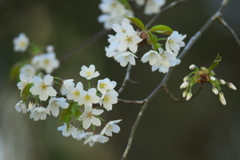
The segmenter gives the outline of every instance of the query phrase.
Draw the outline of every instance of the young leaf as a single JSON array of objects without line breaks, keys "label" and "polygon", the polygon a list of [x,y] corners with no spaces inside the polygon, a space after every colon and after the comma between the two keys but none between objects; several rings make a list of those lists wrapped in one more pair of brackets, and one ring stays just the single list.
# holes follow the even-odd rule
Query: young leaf
[{"label": "young leaf", "polygon": [[221,58],[220,54],[218,54],[211,66],[207,69],[210,71],[213,70],[218,64],[220,62],[222,57]]},{"label": "young leaf", "polygon": [[30,89],[33,85],[33,83],[30,83],[26,85],[23,90],[21,94],[21,96],[23,100],[24,103],[28,98],[29,97],[31,96]]},{"label": "young leaf", "polygon": [[20,68],[25,64],[23,62],[19,62],[15,64],[12,68],[10,72],[10,79],[12,80],[17,79],[18,75],[19,77],[19,72]]},{"label": "young leaf", "polygon": [[144,28],[145,28],[143,23],[140,19],[133,17],[127,17],[130,21],[142,30],[144,30]]},{"label": "young leaf", "polygon": [[156,36],[149,31],[147,32],[148,36],[148,39],[147,39],[150,43],[151,44],[153,49],[156,49],[161,47],[161,44],[157,43],[158,39]]},{"label": "young leaf", "polygon": [[171,35],[173,31],[171,28],[165,25],[155,25],[157,26],[153,26],[150,30],[152,32],[160,33],[168,35]]}]

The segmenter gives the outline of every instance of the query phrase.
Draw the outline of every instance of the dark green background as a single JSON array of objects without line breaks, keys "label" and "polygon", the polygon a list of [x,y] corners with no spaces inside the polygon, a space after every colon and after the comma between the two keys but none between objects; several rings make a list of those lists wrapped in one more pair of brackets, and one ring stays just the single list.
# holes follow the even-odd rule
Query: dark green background
[{"label": "dark green background", "polygon": [[[47,120],[35,122],[29,118],[29,114],[25,115],[15,111],[14,106],[20,100],[19,91],[16,86],[16,82],[10,81],[8,77],[12,65],[22,58],[21,53],[14,53],[12,41],[22,31],[29,37],[31,42],[40,45],[54,45],[58,59],[102,29],[102,24],[97,23],[97,18],[101,13],[97,6],[101,1],[75,0],[62,1],[52,0],[0,0],[0,72],[1,76],[0,103],[0,160],[78,160],[82,159],[87,160],[97,159],[102,160],[111,160],[120,159],[126,146],[131,129],[140,109],[141,105],[129,105],[120,103],[113,106],[113,111],[104,113],[105,119],[124,119],[120,124],[121,132],[112,136],[107,144],[97,144],[92,148],[83,145],[83,141],[78,141],[71,138],[65,138],[57,130],[57,126],[61,125],[58,119],[48,116]],[[137,129],[130,152],[127,159],[132,160],[213,160],[240,160],[240,126],[239,91],[234,91],[223,85],[223,89],[228,105],[223,107],[216,95],[212,93],[210,85],[206,85],[200,95],[186,103],[177,104],[168,99],[162,90],[150,103]],[[208,67],[219,52],[224,59],[215,70],[216,76],[234,83],[239,89],[240,48],[230,34],[219,23],[215,22],[192,48],[180,65],[176,67],[168,83],[169,88],[174,95],[180,98],[182,92],[179,88],[182,82],[183,77],[189,73],[188,66],[192,64]],[[64,78],[74,78],[75,82],[85,80],[78,75],[82,65],[95,64],[97,69],[100,73],[100,79],[107,77],[118,82],[117,89],[118,89],[125,75],[125,68],[105,56],[104,49],[108,44],[106,35],[89,47],[75,54],[60,64],[60,68],[52,74]],[[186,42],[195,34],[219,7],[221,0],[190,0],[163,13],[154,24],[164,24],[169,26],[183,34],[187,34]],[[132,100],[141,100],[151,93],[161,80],[164,74],[156,72],[152,73],[148,64],[142,64],[139,57],[137,61],[137,66],[133,68],[131,79],[137,81],[137,85],[128,85],[125,92],[119,97]],[[240,37],[240,0],[230,0],[229,4],[224,11],[224,18]],[[147,23],[151,17],[143,16],[142,20]],[[142,10],[134,14],[140,18]],[[168,4],[173,1],[167,1]]]}]

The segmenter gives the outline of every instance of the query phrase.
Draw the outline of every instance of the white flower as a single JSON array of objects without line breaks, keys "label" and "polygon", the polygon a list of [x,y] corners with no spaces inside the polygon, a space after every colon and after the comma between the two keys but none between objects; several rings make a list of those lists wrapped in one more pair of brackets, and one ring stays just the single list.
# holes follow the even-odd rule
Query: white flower
[{"label": "white flower", "polygon": [[[125,17],[121,23],[121,25],[117,24],[113,24],[112,27],[113,30],[117,33],[126,33],[127,30],[131,29],[131,32],[133,30],[134,32],[134,30],[131,24],[130,25],[130,20],[126,18]],[[116,40],[116,37],[115,38]]]},{"label": "white flower", "polygon": [[181,84],[180,89],[186,88],[189,84],[189,82],[187,81],[185,81]]},{"label": "white flower", "polygon": [[37,104],[30,101],[28,105],[28,107],[27,111],[30,111],[31,112],[36,108]]},{"label": "white flower", "polygon": [[46,51],[49,52],[54,52],[54,46],[50,45],[49,44],[46,48]]},{"label": "white flower", "polygon": [[80,116],[78,120],[80,121],[84,121],[83,122],[82,124],[84,129],[88,129],[91,125],[92,124],[96,126],[100,126],[101,125],[101,121],[97,118],[96,119],[95,115],[99,115],[104,112],[102,111],[104,110],[96,109],[92,109],[92,106],[86,106],[84,111],[82,115]]},{"label": "white flower", "polygon": [[56,56],[54,52],[48,52],[48,53],[35,56],[32,60],[32,64],[37,68],[39,69],[43,69],[46,73],[52,73],[54,69],[58,68],[59,66],[59,61],[60,60],[56,59]]},{"label": "white flower", "polygon": [[112,132],[117,133],[119,133],[120,129],[120,127],[115,123],[118,123],[123,120],[115,120],[113,121],[108,122],[108,123],[103,129],[100,134],[100,135],[104,135],[104,134],[108,136],[112,136]]},{"label": "white flower", "polygon": [[14,51],[17,52],[23,52],[27,50],[29,44],[29,40],[27,36],[23,33],[20,33],[18,37],[14,38],[13,42],[14,44]]},{"label": "white flower", "polygon": [[49,74],[45,76],[43,80],[41,77],[35,76],[34,75],[33,81],[34,87],[33,85],[30,89],[30,93],[31,91],[32,95],[39,95],[39,99],[43,101],[46,101],[49,95],[50,96],[56,96],[57,92],[56,91],[51,85],[53,81],[53,77]]},{"label": "white flower", "polygon": [[152,65],[156,64],[157,61],[161,59],[160,54],[156,51],[150,50],[150,51],[144,54],[141,59],[142,62],[145,63],[148,61],[149,61],[149,64]]},{"label": "white flower", "polygon": [[174,55],[177,55],[180,49],[180,47],[184,47],[185,46],[185,42],[184,44],[183,39],[185,39],[186,35],[179,34],[177,31],[175,31],[171,34],[172,35],[168,37],[165,45],[166,49],[166,51]]},{"label": "white flower", "polygon": [[76,138],[77,136],[77,130],[74,126],[73,127],[70,123],[69,128],[65,122],[64,125],[57,128],[58,131],[62,131],[62,135],[66,137],[69,137],[71,134],[73,138]]},{"label": "white flower", "polygon": [[20,81],[21,79],[20,83],[19,81],[17,85],[19,90],[23,91],[23,90],[26,86],[27,85],[30,83],[32,83],[33,79],[33,77],[29,77],[22,73],[20,73]]},{"label": "white flower", "polygon": [[67,103],[65,98],[61,97],[61,98],[52,97],[49,101],[49,103],[47,107],[47,113],[50,113],[51,112],[54,117],[57,117],[59,113],[59,107],[63,108],[64,109],[68,108],[69,104]]},{"label": "white flower", "polygon": [[20,68],[20,73],[22,73],[29,77],[32,76],[34,76],[36,73],[36,69],[33,65],[27,64],[23,66]]},{"label": "white flower", "polygon": [[117,83],[114,81],[110,81],[110,79],[108,78],[106,78],[102,80],[98,80],[97,89],[103,94],[105,94],[108,90],[113,89],[116,85]]},{"label": "white flower", "polygon": [[84,130],[77,130],[76,134],[77,132],[76,139],[78,140],[82,140],[84,137],[86,139],[93,135],[93,132],[84,132]]},{"label": "white flower", "polygon": [[23,102],[22,100],[18,102],[15,107],[16,111],[19,112],[26,113],[26,106],[25,102]]},{"label": "white flower", "polygon": [[231,83],[227,83],[228,87],[234,90],[237,90],[236,86]]},{"label": "white flower", "polygon": [[125,52],[127,53],[124,53],[120,55],[116,58],[117,62],[119,62],[122,67],[125,67],[129,62],[131,65],[135,65],[136,64],[135,59],[137,56],[130,52]]},{"label": "white flower", "polygon": [[94,135],[90,136],[87,140],[84,141],[84,145],[85,144],[89,143],[89,146],[92,147],[96,142],[103,143],[107,142],[109,139],[108,137],[101,135]]},{"label": "white flower", "polygon": [[81,95],[83,91],[83,84],[80,82],[78,82],[76,86],[77,87],[72,87],[72,86],[71,82],[70,84],[67,88],[68,92],[67,95],[67,99],[72,100],[76,102],[80,101],[82,97],[82,95]]},{"label": "white flower", "polygon": [[90,67],[88,69],[84,64],[81,68],[81,70],[79,74],[81,75],[79,76],[81,76],[87,79],[87,80],[91,80],[91,79],[99,76],[100,75],[98,71],[95,71],[95,65],[91,64],[93,65],[88,66]]},{"label": "white flower", "polygon": [[226,82],[222,79],[220,79],[220,83],[224,85],[225,85]]},{"label": "white flower", "polygon": [[81,94],[82,97],[78,102],[79,105],[85,104],[83,105],[87,106],[89,105],[90,107],[94,102],[94,104],[99,103],[100,98],[95,94],[97,94],[97,90],[94,88],[92,88],[87,91],[82,91]]},{"label": "white flower", "polygon": [[73,81],[75,80],[72,79],[67,79],[63,81],[62,86],[60,90],[61,90],[62,95],[66,95],[70,93],[70,90],[73,90],[75,85]]},{"label": "white flower", "polygon": [[142,41],[142,39],[138,36],[136,32],[133,28],[132,25],[128,25],[127,27],[126,25],[126,30],[123,34],[122,32],[116,34],[116,38],[118,41],[118,47],[120,51],[126,51],[128,47],[130,51],[134,53],[136,53],[138,47],[138,43]]},{"label": "white flower", "polygon": [[217,79],[215,77],[211,76],[210,75],[210,79],[211,81],[215,81]]},{"label": "white flower", "polygon": [[42,107],[37,107],[31,112],[30,117],[32,119],[34,119],[34,121],[38,121],[40,119],[41,120],[45,120],[47,116],[46,113],[47,115],[46,108]]},{"label": "white flower", "polygon": [[157,63],[152,66],[152,71],[160,70],[159,71],[159,72],[166,73],[169,71],[169,68],[177,65],[180,64],[181,60],[180,62],[180,59],[177,59],[176,56],[173,55],[165,51],[161,48],[159,48],[159,52],[161,57],[161,59],[156,62]]},{"label": "white flower", "polygon": [[139,5],[144,5],[145,0],[135,0],[135,2]]},{"label": "white flower", "polygon": [[105,94],[103,94],[101,98],[100,103],[101,107],[103,104],[103,106],[107,111],[112,110],[112,104],[116,104],[118,101],[117,102],[118,98],[118,92],[114,91],[116,90],[110,89],[112,90],[108,90]]},{"label": "white flower", "polygon": [[226,105],[226,101],[223,93],[221,91],[219,94],[219,98],[220,102],[224,105]]},{"label": "white flower", "polygon": [[146,4],[146,6],[144,10],[144,12],[146,15],[150,15],[155,14],[160,12],[160,8],[165,4],[165,0],[148,0]]},{"label": "white flower", "polygon": [[118,42],[114,42],[112,43],[107,47],[105,47],[106,55],[106,56],[110,58],[111,57],[112,57],[116,60],[117,57],[122,54],[126,52],[127,51],[120,51],[118,47]]}]

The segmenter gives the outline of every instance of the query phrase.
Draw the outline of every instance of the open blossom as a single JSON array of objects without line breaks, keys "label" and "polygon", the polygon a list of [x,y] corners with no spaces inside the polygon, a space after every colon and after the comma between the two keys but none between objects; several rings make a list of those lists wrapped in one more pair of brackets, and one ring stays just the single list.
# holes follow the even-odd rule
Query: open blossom
[{"label": "open blossom", "polygon": [[81,67],[81,70],[79,74],[81,75],[79,76],[81,76],[87,79],[87,80],[91,80],[91,79],[99,76],[100,75],[98,71],[95,71],[95,64],[94,66],[93,64],[89,66],[89,68],[84,65]]},{"label": "open blossom", "polygon": [[91,148],[96,142],[101,143],[105,143],[110,139],[108,137],[101,135],[94,135],[90,136],[86,141],[85,139],[84,144],[87,144],[88,143]]},{"label": "open blossom", "polygon": [[92,109],[92,106],[86,106],[84,111],[82,115],[80,116],[78,120],[80,121],[84,121],[83,122],[82,124],[84,129],[88,129],[91,125],[92,124],[96,126],[100,126],[101,125],[101,121],[97,118],[96,119],[95,115],[99,115],[104,112],[102,111],[104,110],[96,109]]},{"label": "open blossom", "polygon": [[27,36],[23,33],[20,33],[18,37],[14,38],[13,42],[14,44],[14,51],[17,52],[23,52],[27,50],[29,44],[29,40]]},{"label": "open blossom", "polygon": [[19,81],[17,85],[19,90],[23,91],[23,90],[27,84],[28,85],[30,83],[32,83],[33,79],[33,77],[29,76],[31,77],[29,77],[22,73],[20,73],[20,83]]},{"label": "open blossom", "polygon": [[168,37],[165,45],[166,49],[166,51],[170,53],[170,54],[177,55],[179,53],[180,47],[184,47],[185,45],[186,44],[182,41],[185,39],[186,35],[179,34],[177,31],[175,31],[171,34],[172,35]]},{"label": "open blossom", "polygon": [[110,58],[111,57],[112,57],[116,60],[117,57],[122,54],[126,52],[127,51],[123,51],[119,50],[118,44],[117,40],[116,42],[112,42],[108,47],[105,47],[106,55],[106,56]]},{"label": "open blossom", "polygon": [[122,67],[125,67],[129,62],[131,65],[135,65],[136,63],[135,59],[137,56],[130,52],[126,52],[120,55],[116,58],[117,62],[119,62]]},{"label": "open blossom", "polygon": [[108,90],[112,89],[116,86],[116,82],[114,81],[110,81],[110,79],[108,78],[106,78],[102,80],[98,80],[97,89],[103,94],[105,94]]},{"label": "open blossom", "polygon": [[60,90],[62,94],[62,95],[66,95],[70,92],[69,91],[73,89],[75,85],[73,81],[75,80],[72,79],[67,79],[62,82],[62,86]]},{"label": "open blossom", "polygon": [[100,105],[104,105],[103,106],[107,111],[112,110],[112,104],[116,104],[118,101],[118,92],[114,91],[116,90],[110,89],[112,90],[108,90],[105,94],[103,94],[100,101]]},{"label": "open blossom", "polygon": [[159,71],[159,72],[166,73],[169,71],[169,68],[177,65],[180,64],[181,60],[180,62],[180,59],[177,59],[176,56],[169,53],[165,51],[161,48],[159,48],[159,52],[161,57],[161,59],[156,62],[157,63],[152,66],[152,71],[160,70]]},{"label": "open blossom", "polygon": [[43,101],[46,101],[49,95],[50,96],[56,96],[57,92],[56,91],[51,85],[53,81],[53,77],[49,74],[45,76],[43,80],[41,77],[35,76],[34,75],[33,81],[34,87],[33,85],[30,89],[30,93],[31,91],[32,95],[39,95],[39,99]]},{"label": "open blossom", "polygon": [[74,126],[73,127],[70,123],[69,128],[65,122],[63,126],[59,126],[57,129],[58,131],[62,131],[62,135],[66,137],[69,137],[71,134],[73,138],[76,138],[77,136],[77,130]]},{"label": "open blossom", "polygon": [[49,103],[47,107],[47,112],[49,113],[51,112],[54,117],[57,117],[59,113],[59,107],[64,109],[68,108],[69,104],[67,103],[65,98],[61,97],[62,98],[52,97],[49,101]]},{"label": "open blossom", "polygon": [[32,119],[34,119],[34,121],[43,120],[45,120],[47,116],[46,113],[47,115],[46,108],[42,107],[37,107],[31,112],[30,117]]},{"label": "open blossom", "polygon": [[67,94],[67,99],[72,100],[76,102],[80,101],[82,97],[83,88],[83,84],[80,82],[77,83],[76,87],[72,87],[71,81],[70,83],[69,81],[69,86],[67,88],[68,93]]},{"label": "open blossom", "polygon": [[56,55],[55,52],[49,52],[45,54],[36,55],[32,60],[32,63],[35,67],[39,69],[43,69],[46,73],[52,73],[54,69],[55,69],[59,67],[59,61],[60,60],[56,59]]},{"label": "open blossom", "polygon": [[90,107],[94,102],[94,104],[99,103],[100,98],[95,94],[97,94],[97,90],[94,88],[92,88],[87,91],[82,91],[81,94],[82,97],[78,102],[79,105],[85,104],[83,105],[87,106],[89,105]]},{"label": "open blossom", "polygon": [[121,22],[125,17],[125,16],[129,17],[133,17],[133,12],[125,8],[125,6],[117,0],[102,0],[102,1],[99,5],[100,10],[104,13],[98,17],[98,20],[99,22],[104,24],[104,28],[106,29],[110,29],[113,24],[120,24]]},{"label": "open blossom", "polygon": [[103,129],[100,134],[100,135],[104,135],[104,134],[108,136],[112,136],[112,132],[115,133],[119,133],[120,129],[120,127],[115,123],[118,123],[123,120],[115,120],[113,121],[108,122],[108,123]]},{"label": "open blossom", "polygon": [[36,69],[33,65],[27,64],[23,66],[20,68],[20,73],[22,73],[29,77],[30,76],[34,76],[36,73]]},{"label": "open blossom", "polygon": [[146,15],[150,15],[154,14],[159,13],[162,6],[165,5],[166,0],[147,0],[145,10],[144,8],[144,12]]},{"label": "open blossom", "polygon": [[137,32],[133,29],[132,25],[128,25],[127,24],[126,29],[124,33],[121,31],[122,32],[117,32],[116,37],[118,41],[118,47],[120,51],[126,51],[128,47],[130,51],[134,53],[136,53],[138,46],[138,42],[139,44],[142,40],[137,34]]},{"label": "open blossom", "polygon": [[142,62],[145,63],[148,61],[149,61],[149,64],[152,65],[156,64],[157,61],[161,59],[161,56],[160,55],[157,51],[151,50],[150,51],[144,54],[141,59]]},{"label": "open blossom", "polygon": [[[118,24],[114,24],[112,25],[112,29],[117,33],[126,33],[126,31],[130,29],[133,30],[133,28],[131,24],[130,25],[130,20],[126,18],[125,17],[121,23],[121,25]],[[109,43],[111,43],[110,41]]]},{"label": "open blossom", "polygon": [[22,100],[18,102],[15,107],[16,111],[19,112],[26,113],[26,106],[25,102],[23,102]]}]

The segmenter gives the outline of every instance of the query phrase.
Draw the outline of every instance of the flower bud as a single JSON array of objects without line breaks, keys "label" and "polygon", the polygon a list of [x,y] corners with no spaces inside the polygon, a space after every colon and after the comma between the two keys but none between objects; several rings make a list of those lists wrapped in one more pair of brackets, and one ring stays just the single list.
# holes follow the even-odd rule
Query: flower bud
[{"label": "flower bud", "polygon": [[219,93],[219,98],[220,102],[224,105],[226,105],[226,101],[223,93],[221,93],[223,92]]},{"label": "flower bud", "polygon": [[215,81],[217,79],[215,77],[211,76],[210,79],[211,81]]},{"label": "flower bud", "polygon": [[189,69],[192,70],[196,69],[198,67],[194,64],[193,64],[189,66]]},{"label": "flower bud", "polygon": [[225,83],[226,82],[222,79],[220,79],[220,83],[224,85]]},{"label": "flower bud", "polygon": [[192,93],[191,92],[187,94],[186,101],[190,100],[192,96]]},{"label": "flower bud", "polygon": [[185,81],[181,84],[180,89],[186,88],[189,84],[189,82],[187,81]]},{"label": "flower bud", "polygon": [[238,90],[237,89],[232,83],[227,83],[228,87],[234,90]]},{"label": "flower bud", "polygon": [[185,76],[183,80],[184,82],[188,80],[189,78],[189,76]]},{"label": "flower bud", "polygon": [[216,87],[212,87],[212,89],[213,93],[217,95],[219,93]]},{"label": "flower bud", "polygon": [[188,93],[186,89],[182,94],[183,98],[185,98],[186,97]]}]

